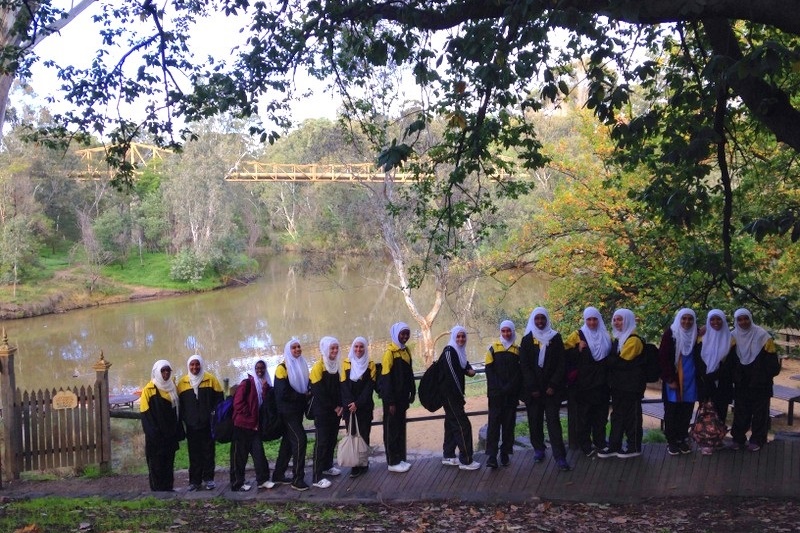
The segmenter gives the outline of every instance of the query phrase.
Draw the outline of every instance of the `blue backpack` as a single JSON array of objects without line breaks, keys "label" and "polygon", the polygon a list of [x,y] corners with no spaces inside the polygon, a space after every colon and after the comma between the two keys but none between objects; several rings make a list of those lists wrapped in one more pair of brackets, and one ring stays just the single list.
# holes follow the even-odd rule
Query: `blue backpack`
[{"label": "blue backpack", "polygon": [[232,440],[234,424],[233,423],[233,396],[230,396],[218,404],[212,414],[211,421],[211,429],[212,437],[215,441],[223,443],[228,443]]}]

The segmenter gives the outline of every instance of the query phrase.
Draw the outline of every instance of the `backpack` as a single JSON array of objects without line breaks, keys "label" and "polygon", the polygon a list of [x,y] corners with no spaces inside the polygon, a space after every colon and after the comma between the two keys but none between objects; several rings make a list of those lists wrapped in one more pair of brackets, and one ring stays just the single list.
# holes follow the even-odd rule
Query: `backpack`
[{"label": "backpack", "polygon": [[439,360],[437,360],[426,369],[419,383],[417,394],[420,402],[424,408],[431,412],[434,412],[443,407],[443,400],[440,389],[441,373]]},{"label": "backpack", "polygon": [[715,448],[721,443],[727,431],[725,425],[720,419],[714,407],[712,402],[705,402],[700,404],[696,415],[695,420],[690,429],[690,434],[693,439],[700,447],[707,448]]},{"label": "backpack", "polygon": [[232,440],[234,424],[233,423],[233,396],[231,395],[218,404],[212,413],[211,422],[211,428],[212,438],[216,441],[222,443],[228,443]]},{"label": "backpack", "polygon": [[659,361],[658,347],[654,344],[645,342],[642,338],[637,335],[631,335],[639,338],[643,342],[644,348],[641,357],[643,357],[643,365],[645,381],[648,383],[653,383],[659,381],[661,374],[661,369]]}]

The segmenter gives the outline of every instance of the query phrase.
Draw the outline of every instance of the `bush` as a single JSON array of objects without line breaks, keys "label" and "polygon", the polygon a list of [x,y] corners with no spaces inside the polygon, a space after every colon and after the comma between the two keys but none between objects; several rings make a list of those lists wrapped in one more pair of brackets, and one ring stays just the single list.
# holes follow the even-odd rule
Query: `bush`
[{"label": "bush", "polygon": [[197,284],[203,279],[207,264],[192,251],[184,249],[177,254],[172,262],[170,272],[170,278],[176,281],[180,281],[187,282],[191,284]]}]

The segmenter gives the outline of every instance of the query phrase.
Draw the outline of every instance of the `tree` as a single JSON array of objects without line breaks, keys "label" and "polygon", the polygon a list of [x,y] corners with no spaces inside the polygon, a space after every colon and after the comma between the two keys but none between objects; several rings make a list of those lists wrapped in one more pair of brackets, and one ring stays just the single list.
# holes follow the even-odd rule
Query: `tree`
[{"label": "tree", "polygon": [[[79,108],[58,118],[63,128],[53,127],[32,136],[45,141],[54,133],[102,134],[121,145],[145,131],[161,144],[176,145],[191,134],[192,122],[224,111],[249,120],[250,132],[272,142],[287,123],[286,101],[293,96],[293,76],[300,68],[331,82],[361,111],[375,110],[386,67],[407,71],[424,91],[411,116],[404,117],[404,132],[381,146],[380,164],[389,169],[402,165],[419,173],[418,196],[433,192],[440,200],[415,211],[432,258],[458,256],[465,241],[458,237],[467,220],[494,212],[498,198],[515,198],[528,187],[503,176],[523,169],[538,170],[548,162],[530,113],[571,94],[576,61],[582,64],[587,107],[612,131],[620,164],[652,172],[642,198],[665,214],[664,222],[686,230],[721,210],[723,274],[716,281],[735,295],[745,290],[733,257],[737,231],[800,234],[800,210],[796,202],[786,203],[778,213],[756,212],[743,224],[733,218],[736,182],[760,157],[749,150],[773,144],[771,152],[791,170],[800,147],[797,42],[800,31],[800,16],[786,0],[768,0],[755,4],[740,0],[698,1],[635,0],[615,2],[592,0],[489,2],[481,0],[382,2],[372,0],[251,3],[246,0],[211,2],[170,2],[164,9],[147,0],[106,9],[101,16],[106,44],[125,42],[137,19],[146,19],[153,28],[131,39],[130,52],[110,61],[103,49],[89,70],[61,69],[66,99]],[[245,43],[226,61],[192,58],[187,28],[216,9],[243,20]],[[103,116],[103,110],[116,101],[124,103],[141,98],[148,102],[146,117],[141,122]],[[433,148],[419,142],[422,135],[440,119],[447,127]],[[3,63],[10,71],[24,51],[10,48]],[[124,179],[132,170],[119,161]],[[188,75],[191,89],[177,81]],[[751,133],[755,142],[740,142]]]}]

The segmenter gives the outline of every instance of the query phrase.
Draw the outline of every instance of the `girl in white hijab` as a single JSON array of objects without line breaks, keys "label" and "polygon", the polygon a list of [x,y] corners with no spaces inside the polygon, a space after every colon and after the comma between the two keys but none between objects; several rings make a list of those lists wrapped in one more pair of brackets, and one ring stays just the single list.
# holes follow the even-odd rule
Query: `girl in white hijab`
[{"label": "girl in white hijab", "polygon": [[341,472],[333,463],[335,449],[340,421],[343,410],[341,391],[339,353],[339,344],[337,338],[326,336],[321,339],[319,345],[322,359],[315,363],[310,372],[310,380],[313,400],[315,435],[313,470],[313,486],[323,489],[330,487],[332,483],[324,476],[338,476]]},{"label": "girl in white hijab", "polygon": [[701,339],[701,366],[699,370],[698,383],[700,388],[699,392],[700,402],[711,401],[720,421],[725,424],[733,392],[730,371],[734,356],[728,357],[731,351],[732,337],[724,312],[718,309],[712,309],[708,313],[705,325],[705,332]]},{"label": "girl in white hijab", "polygon": [[515,325],[513,321],[509,320],[503,320],[500,325],[500,329],[502,333],[503,328],[507,328],[511,330],[511,337],[507,340],[501,333],[500,338],[500,342],[505,350],[509,350],[507,349],[514,344],[516,340],[516,334]]},{"label": "girl in white hijab", "polygon": [[[474,376],[475,372],[467,360],[466,350],[467,334],[466,329],[456,324],[451,330],[450,340],[435,364],[439,364],[441,394],[443,399],[443,407],[445,412],[444,427],[443,457],[442,464],[450,466],[457,466],[463,470],[476,470],[481,466],[473,457],[472,427],[469,419],[465,412],[464,405],[465,376]],[[456,449],[460,451],[456,458]]]},{"label": "girl in white hijab", "polygon": [[[551,340],[558,332],[552,329],[549,315],[546,309],[542,307],[537,307],[531,313],[528,320],[525,332],[526,336],[529,332],[539,343],[539,352],[537,364],[541,368],[543,367],[547,348]],[[543,327],[540,328],[536,326],[535,317],[540,315],[544,316],[546,321]]]},{"label": "girl in white hijab", "polygon": [[718,309],[712,309],[707,316],[705,332],[702,338],[702,342],[701,357],[706,366],[706,373],[710,374],[717,371],[722,361],[726,358],[730,351],[732,335],[724,312]]},{"label": "girl in white hijab", "polygon": [[[354,339],[350,347],[348,355],[343,364],[341,387],[342,404],[345,409],[344,418],[347,429],[351,434],[356,434],[356,428],[351,425],[351,420],[354,421],[362,438],[369,445],[373,418],[374,404],[373,396],[376,382],[376,366],[370,361],[368,340],[359,336]],[[368,463],[352,467],[350,473],[350,478],[355,478],[368,471]]]},{"label": "girl in white hijab", "polygon": [[[734,449],[746,448],[753,452],[760,450],[768,441],[770,399],[773,392],[773,378],[781,371],[774,342],[767,331],[753,323],[751,312],[743,308],[734,312],[735,326],[732,335],[736,344],[736,357],[733,363],[735,406],[731,433]],[[751,432],[748,444],[746,435],[748,430]]]},{"label": "girl in white hijab", "polygon": [[167,368],[171,369],[171,364],[166,360],[158,360],[153,366],[151,372],[151,378],[156,388],[168,394],[171,400],[173,407],[178,414],[179,408],[178,395],[175,381],[171,374],[168,379],[164,379],[162,375],[162,369]]},{"label": "girl in white hijab", "polygon": [[[597,456],[601,458],[619,457],[630,458],[641,455],[643,436],[641,402],[646,385],[643,365],[637,360],[644,352],[644,344],[641,339],[633,335],[637,325],[634,314],[630,309],[619,308],[612,315],[612,333],[618,344],[606,362],[608,369],[607,373],[612,403],[612,409],[610,420],[611,425],[607,447],[597,452]],[[628,442],[626,448],[622,448],[623,438]]]},{"label": "girl in white hijab", "polygon": [[[515,323],[510,320],[503,320],[499,325],[500,336],[488,349],[484,358],[488,401],[488,424],[486,438],[486,467],[495,468],[510,465],[510,457],[513,453],[514,437],[521,379],[519,346],[515,344],[516,338]],[[501,456],[498,464],[498,451]]]},{"label": "girl in white hijab", "polygon": [[152,366],[151,379],[144,388],[140,398],[141,422],[145,437],[145,454],[148,466],[150,487],[152,491],[172,491],[174,487],[174,458],[180,442],[184,437],[184,432],[178,416],[178,396],[175,382],[172,376],[172,366],[167,360],[159,360]]},{"label": "girl in white hijab", "polygon": [[410,336],[409,326],[401,321],[390,326],[391,341],[383,354],[379,390],[383,402],[384,420],[384,444],[388,469],[392,473],[405,473],[410,469],[411,463],[407,462],[407,411],[416,394],[416,385],[414,377],[411,353],[406,344]]},{"label": "girl in white hijab", "polygon": [[[338,375],[340,371],[339,343],[336,338],[329,336],[324,336],[320,341],[319,345],[322,358],[326,371],[329,373]],[[331,348],[335,345],[337,350],[333,354]]]},{"label": "girl in white hijab", "polygon": [[[199,354],[194,354],[187,360],[187,372],[188,380],[197,398],[199,398],[199,386],[205,376],[205,368],[203,359]],[[196,374],[192,373],[191,368],[191,363],[196,360],[200,366],[200,371]]]},{"label": "girl in white hijab", "polygon": [[572,363],[567,375],[576,405],[577,420],[576,427],[576,438],[579,448],[585,456],[590,457],[607,446],[606,437],[609,397],[605,365],[611,350],[611,339],[599,310],[594,307],[587,307],[583,313],[583,325],[569,336],[564,343],[568,361]]},{"label": "girl in white hijab", "polygon": [[284,350],[284,360],[288,375],[289,382],[294,391],[301,394],[306,394],[309,389],[309,368],[307,362],[300,351],[294,356],[292,352],[292,347],[296,345],[300,348],[300,343],[298,339],[294,338],[286,343]]},{"label": "girl in white hijab", "polygon": [[692,309],[682,308],[676,312],[672,323],[662,336],[659,352],[665,411],[664,422],[664,430],[668,445],[667,450],[669,455],[689,454],[692,450],[688,438],[688,430],[697,397],[695,357],[697,349],[697,334],[696,315]]},{"label": "girl in white hijab", "polygon": [[[598,309],[590,306],[585,309],[583,315],[584,323],[580,330],[582,332],[594,360],[599,362],[607,357],[610,351],[611,345],[611,340],[601,315]],[[596,327],[592,328],[587,323],[587,319],[597,319]]]},{"label": "girl in white hijab", "polygon": [[566,389],[566,359],[563,340],[558,332],[552,329],[549,314],[544,307],[536,307],[530,315],[525,334],[520,344],[520,364],[523,383],[521,396],[525,401],[529,424],[529,435],[534,451],[534,462],[541,463],[545,457],[544,424],[546,421],[553,457],[560,472],[572,469],[566,459],[566,449],[564,444],[560,422],[560,405]]},{"label": "girl in white hijab", "polygon": [[[302,354],[302,348],[298,339],[293,338],[284,346],[284,361],[276,367],[274,383],[276,404],[284,423],[284,431],[274,469],[272,483],[277,484],[290,484],[294,490],[303,491],[310,489],[304,478],[307,438],[303,422],[304,415],[310,395],[309,384],[309,368]],[[291,457],[293,465],[292,479],[284,477]]]},{"label": "girl in white hijab", "polygon": [[612,329],[612,334],[614,338],[618,340],[617,353],[621,354],[625,344],[636,328],[636,322],[634,314],[630,309],[620,308],[614,312],[612,319],[612,325],[615,317],[620,317],[622,321],[620,329],[615,326]]}]

